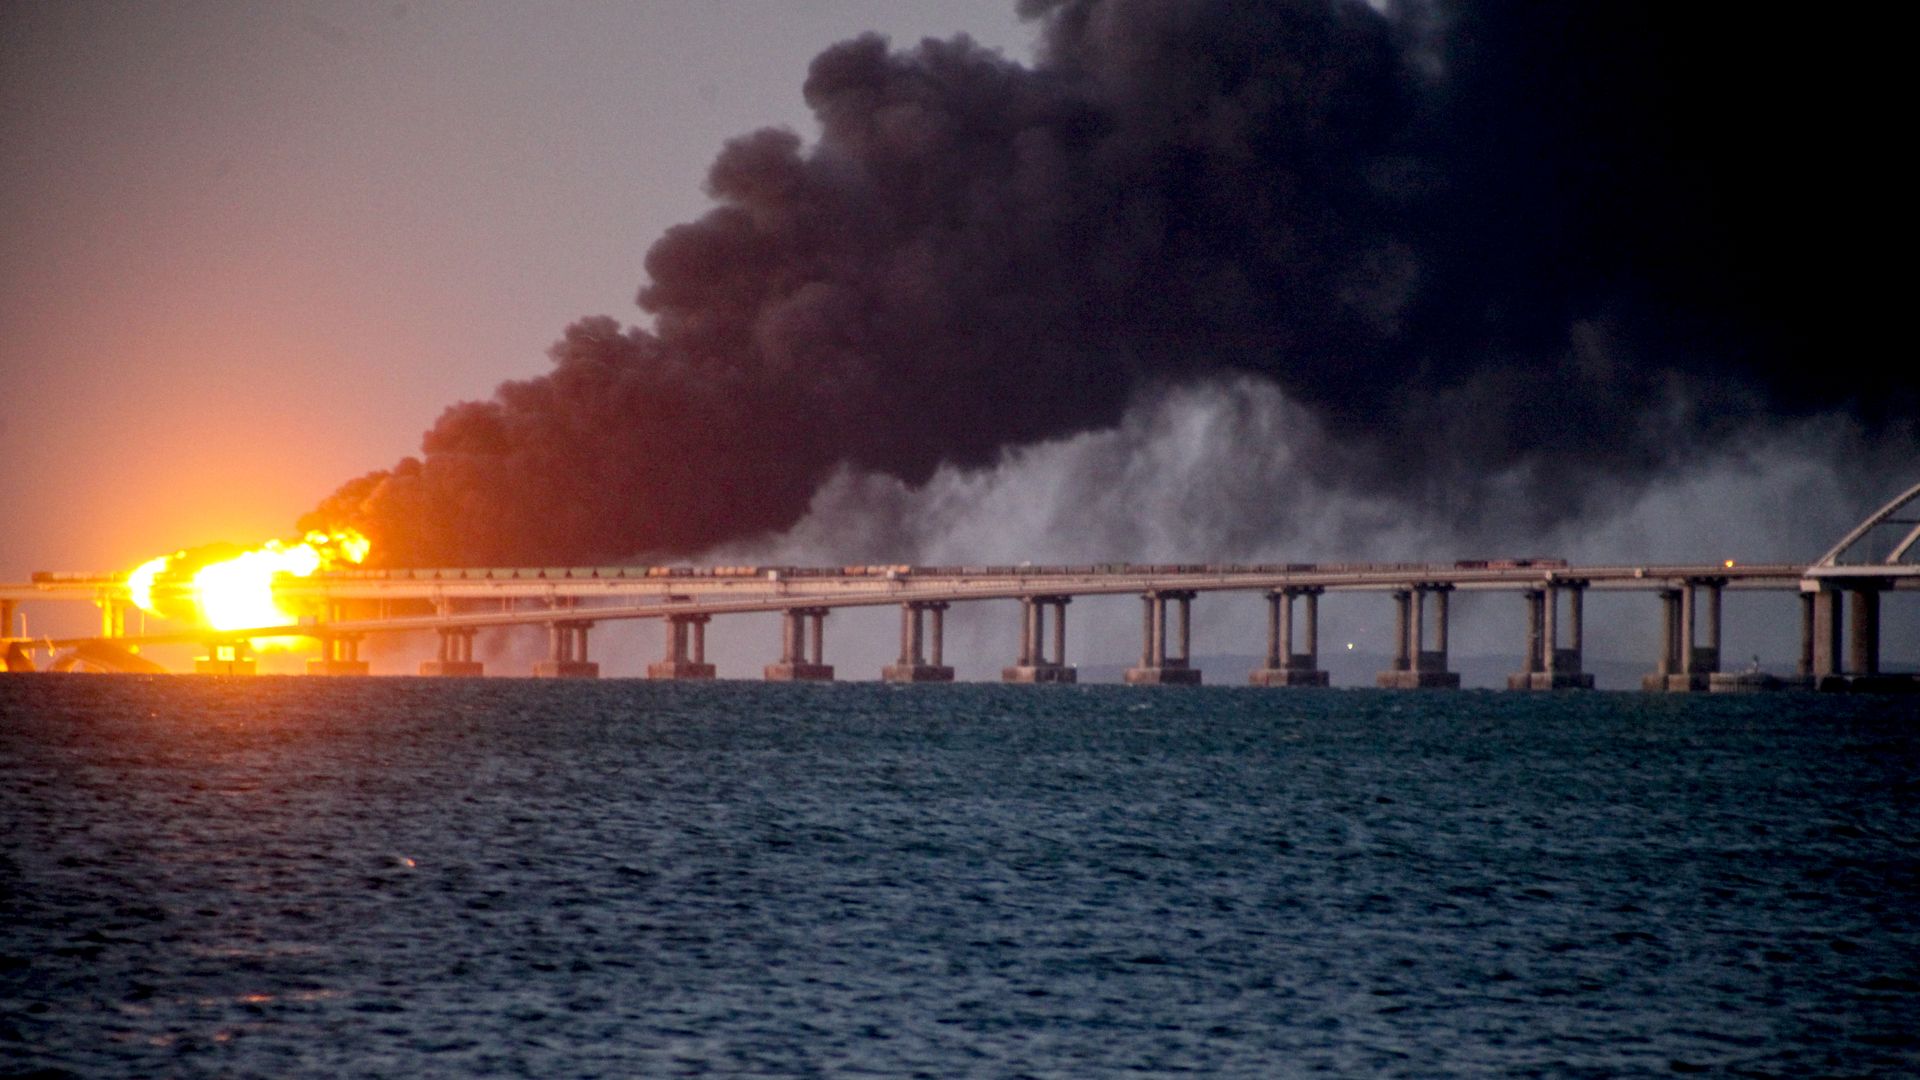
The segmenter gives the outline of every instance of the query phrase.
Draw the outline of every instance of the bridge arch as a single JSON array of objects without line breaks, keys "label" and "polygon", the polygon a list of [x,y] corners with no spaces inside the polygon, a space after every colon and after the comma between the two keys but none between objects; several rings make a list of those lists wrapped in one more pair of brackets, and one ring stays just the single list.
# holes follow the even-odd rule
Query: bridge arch
[{"label": "bridge arch", "polygon": [[[1861,522],[1813,565],[1817,568],[1845,565],[1901,565],[1909,562],[1920,553],[1920,483],[1908,489]],[[1885,557],[1876,557],[1866,550],[1867,539],[1889,526],[1908,530],[1892,545]]]}]

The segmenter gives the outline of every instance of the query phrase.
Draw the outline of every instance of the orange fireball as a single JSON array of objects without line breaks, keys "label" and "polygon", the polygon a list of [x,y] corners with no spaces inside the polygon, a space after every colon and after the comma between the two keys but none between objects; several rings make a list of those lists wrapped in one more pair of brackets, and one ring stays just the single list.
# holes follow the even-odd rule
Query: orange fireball
[{"label": "orange fireball", "polygon": [[161,617],[194,619],[215,630],[227,632],[297,623],[299,614],[286,608],[273,587],[282,576],[306,577],[320,571],[363,562],[370,550],[370,542],[355,530],[343,529],[330,532],[313,531],[297,542],[270,541],[257,548],[234,553],[223,545],[184,551],[150,560],[128,574],[129,597],[141,609]]}]

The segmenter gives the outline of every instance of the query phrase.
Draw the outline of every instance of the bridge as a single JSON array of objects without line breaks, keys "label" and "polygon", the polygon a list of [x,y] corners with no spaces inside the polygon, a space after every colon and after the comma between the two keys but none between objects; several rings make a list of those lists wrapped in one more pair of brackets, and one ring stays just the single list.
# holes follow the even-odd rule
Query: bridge
[{"label": "bridge", "polygon": [[[707,625],[719,616],[770,611],[783,616],[779,654],[763,671],[769,681],[826,681],[836,673],[823,659],[824,622],[836,608],[898,606],[901,649],[880,677],[893,682],[946,682],[955,677],[944,656],[944,615],[955,603],[1019,600],[1019,647],[1001,676],[1010,683],[1069,683],[1078,675],[1066,661],[1066,608],[1077,597],[1132,594],[1141,597],[1141,653],[1125,680],[1135,684],[1192,685],[1201,680],[1190,654],[1191,605],[1202,595],[1254,591],[1267,599],[1264,661],[1248,675],[1254,686],[1327,686],[1319,660],[1318,603],[1329,592],[1385,593],[1395,615],[1394,656],[1375,683],[1387,688],[1457,688],[1460,676],[1449,668],[1450,595],[1462,591],[1516,593],[1524,621],[1523,668],[1507,678],[1515,690],[1592,688],[1593,676],[1584,670],[1583,599],[1590,590],[1643,592],[1656,598],[1661,646],[1642,685],[1648,690],[1680,692],[1780,688],[1895,689],[1916,680],[1881,672],[1880,610],[1883,593],[1920,587],[1920,484],[1869,516],[1817,561],[1808,564],[1572,565],[1557,559],[1462,560],[1449,563],[1115,564],[1060,566],[642,566],[348,570],[283,580],[275,595],[318,614],[292,623],[225,632],[203,629],[128,634],[126,620],[131,603],[125,574],[41,573],[25,584],[0,584],[0,624],[13,634],[17,604],[37,600],[93,603],[101,612],[101,634],[79,638],[5,637],[4,670],[35,670],[34,651],[46,651],[51,669],[159,670],[136,651],[147,644],[206,643],[209,653],[195,670],[236,675],[254,670],[246,642],[273,636],[318,640],[323,654],[307,665],[314,674],[367,674],[358,646],[368,634],[436,633],[438,654],[419,665],[423,676],[479,676],[472,640],[482,628],[524,626],[545,630],[549,654],[533,666],[536,677],[594,677],[600,669],[589,657],[590,631],[602,622],[658,618],[667,624],[665,655],[646,669],[652,679],[710,679],[716,675],[706,656]],[[1727,590],[1791,591],[1800,597],[1801,647],[1797,678],[1722,671],[1722,597]]]}]

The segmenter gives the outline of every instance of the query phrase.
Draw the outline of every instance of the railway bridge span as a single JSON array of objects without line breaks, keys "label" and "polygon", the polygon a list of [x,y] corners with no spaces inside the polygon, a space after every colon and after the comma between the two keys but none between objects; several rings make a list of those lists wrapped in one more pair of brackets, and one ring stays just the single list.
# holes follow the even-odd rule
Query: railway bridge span
[{"label": "railway bridge span", "polygon": [[[1521,668],[1507,679],[1515,690],[1586,689],[1584,599],[1590,591],[1649,594],[1662,642],[1642,685],[1656,691],[1742,690],[1794,686],[1834,689],[1902,687],[1914,679],[1881,672],[1880,610],[1885,594],[1920,587],[1920,484],[1873,513],[1812,564],[1576,565],[1549,558],[1462,560],[1446,563],[1110,564],[1042,566],[617,566],[344,570],[284,581],[275,592],[289,607],[320,613],[294,622],[219,633],[200,628],[128,633],[129,590],[125,574],[41,573],[28,583],[0,586],[0,617],[12,636],[18,604],[34,601],[92,602],[101,612],[101,634],[80,638],[5,637],[5,670],[33,670],[35,651],[47,653],[50,667],[149,671],[141,646],[192,642],[209,647],[197,670],[235,674],[250,671],[249,640],[300,636],[318,641],[322,653],[307,664],[314,674],[365,674],[358,646],[369,634],[433,633],[438,654],[420,663],[424,676],[478,676],[485,672],[473,651],[474,635],[485,628],[526,627],[545,632],[549,648],[533,675],[588,678],[600,673],[588,647],[596,624],[657,618],[666,624],[666,653],[647,669],[653,679],[708,679],[717,673],[705,654],[708,624],[727,615],[779,613],[782,639],[763,673],[769,680],[830,681],[837,672],[824,658],[825,620],[839,609],[886,606],[900,610],[899,655],[878,674],[891,682],[946,682],[955,676],[944,654],[944,616],[956,603],[1018,601],[1018,649],[1001,677],[1012,683],[1065,683],[1078,678],[1066,655],[1068,607],[1075,598],[1131,594],[1141,599],[1141,652],[1125,679],[1136,684],[1191,685],[1201,681],[1191,655],[1192,604],[1223,593],[1258,593],[1266,600],[1265,648],[1248,681],[1268,687],[1326,686],[1330,680],[1320,661],[1319,604],[1327,593],[1384,594],[1394,616],[1393,657],[1376,684],[1409,689],[1457,687],[1449,653],[1452,596],[1463,591],[1514,594],[1524,630]],[[1728,590],[1790,592],[1799,596],[1801,654],[1796,676],[1723,671],[1722,599]]]}]

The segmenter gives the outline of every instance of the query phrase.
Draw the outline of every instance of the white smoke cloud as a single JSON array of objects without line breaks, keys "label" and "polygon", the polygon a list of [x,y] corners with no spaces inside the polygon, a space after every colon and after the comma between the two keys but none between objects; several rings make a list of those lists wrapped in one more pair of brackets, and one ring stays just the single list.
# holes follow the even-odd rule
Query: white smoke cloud
[{"label": "white smoke cloud", "polygon": [[[1138,562],[1449,561],[1463,557],[1545,555],[1591,564],[1811,561],[1889,493],[1911,482],[1899,470],[1916,464],[1870,450],[1851,423],[1829,418],[1784,425],[1645,485],[1600,516],[1535,533],[1513,524],[1539,516],[1498,514],[1505,500],[1538,497],[1539,487],[1523,476],[1495,478],[1486,516],[1462,522],[1437,491],[1426,516],[1393,499],[1352,494],[1316,478],[1300,462],[1330,460],[1327,434],[1269,383],[1251,377],[1206,381],[1142,395],[1118,427],[1008,450],[988,469],[943,468],[918,489],[883,475],[843,470],[817,493],[804,519],[785,533],[710,551],[699,562],[817,565],[855,562],[978,565]],[[1754,653],[1778,663],[1798,655],[1798,607],[1788,594],[1730,594],[1727,600],[1727,663]],[[1593,594],[1588,603],[1589,656],[1651,662],[1658,636],[1655,603],[1645,594]],[[1128,598],[1084,598],[1071,610],[1070,661],[1120,663],[1138,652],[1138,618]],[[1016,630],[1012,604],[961,605],[950,616],[950,650],[967,676],[989,677],[1011,658]],[[1452,637],[1455,654],[1518,654],[1523,628],[1520,603],[1503,595],[1458,596]],[[1205,596],[1195,604],[1196,652],[1252,654],[1263,646],[1259,600]],[[1391,613],[1379,596],[1333,597],[1323,607],[1323,641],[1385,651]],[[859,656],[842,677],[871,678],[892,650],[892,622],[876,613],[840,616],[832,646],[843,655]],[[1889,603],[1888,663],[1911,663],[1914,635],[1900,631],[1912,618],[1900,596]]]}]

